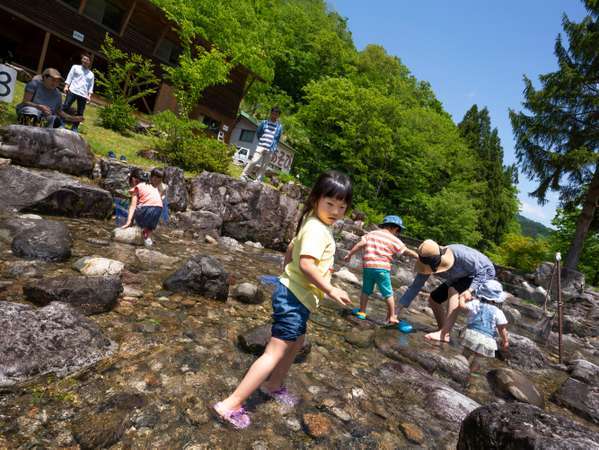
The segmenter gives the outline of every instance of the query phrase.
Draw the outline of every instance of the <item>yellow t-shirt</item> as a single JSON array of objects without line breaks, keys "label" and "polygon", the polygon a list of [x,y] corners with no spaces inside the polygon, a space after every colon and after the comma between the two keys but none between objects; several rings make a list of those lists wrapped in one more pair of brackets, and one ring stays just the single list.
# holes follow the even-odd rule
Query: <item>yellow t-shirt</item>
[{"label": "yellow t-shirt", "polygon": [[336,246],[330,228],[314,216],[309,216],[293,240],[292,261],[288,263],[280,280],[311,312],[315,311],[324,295],[316,286],[311,283],[301,270],[299,266],[300,256],[310,256],[316,259],[318,270],[325,279],[330,280]]}]

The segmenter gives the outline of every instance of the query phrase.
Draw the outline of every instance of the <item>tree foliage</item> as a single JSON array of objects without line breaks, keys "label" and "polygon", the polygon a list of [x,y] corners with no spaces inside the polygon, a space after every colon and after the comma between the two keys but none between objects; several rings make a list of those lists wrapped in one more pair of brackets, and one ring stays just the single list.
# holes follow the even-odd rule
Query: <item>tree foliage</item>
[{"label": "tree foliage", "polygon": [[488,248],[493,244],[500,244],[504,237],[519,208],[515,186],[517,170],[514,166],[504,167],[503,162],[503,151],[496,127],[491,129],[491,121],[487,107],[479,110],[477,105],[473,105],[458,126],[461,135],[465,142],[477,155],[480,169],[476,174],[476,178],[482,185],[482,191],[478,200],[478,208],[480,212],[479,229],[483,237],[481,244],[482,248]]},{"label": "tree foliage", "polygon": [[529,113],[509,111],[516,139],[516,155],[521,168],[533,180],[538,181],[538,187],[532,194],[543,204],[546,199],[546,194],[550,190],[559,192],[562,203],[582,206],[574,235],[565,260],[565,267],[576,269],[590,224],[594,218],[599,197],[599,167],[598,163],[599,143],[599,5],[595,0],[585,0],[589,14],[579,23],[572,22],[564,14],[563,27],[569,45],[566,50],[561,34],[556,40],[555,51],[559,67],[556,71],[539,76],[541,87],[537,90],[530,79],[524,77],[525,89],[523,106]]}]

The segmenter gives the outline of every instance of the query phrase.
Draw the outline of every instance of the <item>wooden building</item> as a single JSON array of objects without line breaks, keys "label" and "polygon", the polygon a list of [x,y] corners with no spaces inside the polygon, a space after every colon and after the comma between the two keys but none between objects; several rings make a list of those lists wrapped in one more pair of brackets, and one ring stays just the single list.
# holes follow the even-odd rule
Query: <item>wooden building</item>
[{"label": "wooden building", "polygon": [[[162,11],[147,0],[0,0],[0,59],[13,63],[30,71],[40,73],[45,67],[55,67],[66,77],[71,65],[79,63],[82,50],[91,53],[93,60],[93,68],[102,70],[106,65],[99,52],[106,33],[110,34],[119,48],[130,53],[138,53],[154,62],[159,74],[161,64],[176,64],[180,49],[173,23],[168,21]],[[228,84],[208,88],[194,111],[194,116],[204,121],[215,135],[221,134],[227,142],[235,124],[240,103],[254,75],[244,67],[238,66],[231,71]],[[168,85],[163,82],[156,94],[143,100],[138,106],[142,111],[151,113],[174,108],[175,100]]]}]

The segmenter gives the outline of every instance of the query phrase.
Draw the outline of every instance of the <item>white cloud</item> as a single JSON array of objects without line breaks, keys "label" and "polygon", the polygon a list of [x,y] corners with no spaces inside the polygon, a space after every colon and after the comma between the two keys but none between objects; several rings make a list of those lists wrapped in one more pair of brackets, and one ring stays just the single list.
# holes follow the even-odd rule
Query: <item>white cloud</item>
[{"label": "white cloud", "polygon": [[468,92],[466,95],[467,98],[471,99],[475,97],[477,93],[473,89],[473,91]]},{"label": "white cloud", "polygon": [[524,215],[533,219],[536,219],[544,222],[550,219],[547,214],[549,208],[544,208],[540,205],[531,203],[526,201],[521,201],[521,213]]}]

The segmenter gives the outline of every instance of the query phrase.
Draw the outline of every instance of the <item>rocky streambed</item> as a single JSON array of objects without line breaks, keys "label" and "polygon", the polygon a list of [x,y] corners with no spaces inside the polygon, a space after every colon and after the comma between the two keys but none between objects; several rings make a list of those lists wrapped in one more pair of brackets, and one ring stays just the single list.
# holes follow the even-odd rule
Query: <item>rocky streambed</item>
[{"label": "rocky streambed", "polygon": [[[368,321],[357,320],[346,310],[327,300],[309,324],[308,343],[291,369],[288,386],[303,397],[299,406],[289,410],[255,393],[248,403],[254,424],[244,432],[234,432],[212,419],[209,406],[232,390],[269,338],[271,281],[281,271],[282,253],[245,240],[249,238],[280,249],[292,227],[295,201],[268,187],[241,183],[216,174],[203,174],[186,186],[178,176],[176,196],[185,199],[171,226],[158,228],[154,247],[147,249],[127,242],[136,242],[136,235],[113,235],[113,223],[101,219],[110,211],[91,207],[119,185],[120,163],[104,162],[104,176],[96,186],[42,171],[45,182],[35,169],[0,168],[0,179],[7,181],[4,213],[0,213],[0,449],[64,448],[161,449],[247,448],[252,449],[297,448],[390,449],[401,448],[599,448],[599,340],[597,330],[597,298],[588,291],[569,296],[566,307],[565,363],[557,364],[557,334],[551,324],[539,333],[544,311],[535,303],[536,290],[517,274],[501,273],[502,280],[513,294],[504,308],[510,320],[511,352],[483,361],[480,375],[471,377],[459,344],[457,326],[451,344],[432,344],[422,338],[435,324],[423,294],[413,304],[405,317],[414,324],[414,332],[407,335],[381,326],[385,313],[382,299],[371,300]],[[338,263],[335,279],[358,303],[360,275],[356,259],[344,267]],[[336,233],[341,256],[363,232],[361,224],[348,220]],[[41,183],[33,195],[24,195],[17,174],[24,170]],[[412,279],[410,261],[403,261],[393,283],[401,292]],[[54,216],[23,214],[30,209]]]}]

